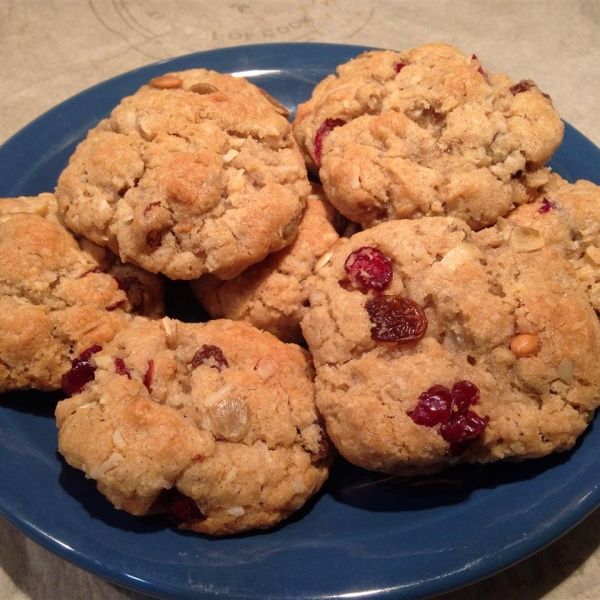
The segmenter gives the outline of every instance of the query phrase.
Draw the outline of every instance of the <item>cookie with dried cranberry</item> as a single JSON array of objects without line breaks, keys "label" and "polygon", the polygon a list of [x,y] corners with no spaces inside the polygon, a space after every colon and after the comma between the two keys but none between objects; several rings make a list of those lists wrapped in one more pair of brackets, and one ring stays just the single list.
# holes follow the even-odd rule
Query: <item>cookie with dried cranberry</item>
[{"label": "cookie with dried cranberry", "polygon": [[481,240],[494,244],[494,238],[511,238],[512,243],[533,246],[547,244],[553,244],[561,255],[567,259],[572,266],[576,276],[585,288],[592,305],[596,311],[600,313],[600,187],[589,181],[581,180],[570,183],[554,173],[533,202],[520,206],[506,216],[506,221],[501,221],[496,227],[483,230],[478,234]]},{"label": "cookie with dried cranberry", "polygon": [[367,226],[391,219],[449,215],[465,219],[474,229],[489,225],[512,208],[528,200],[528,194],[546,181],[549,172],[544,166],[563,139],[563,124],[550,99],[530,80],[516,83],[502,74],[495,74],[485,69],[475,55],[468,55],[447,44],[429,44],[401,52],[383,51],[367,52],[344,64],[317,85],[310,99],[299,106],[294,123],[294,132],[310,168],[319,175],[330,200],[348,218]]},{"label": "cookie with dried cranberry", "polygon": [[51,390],[61,388],[61,375],[71,367],[71,359],[94,344],[109,341],[127,322],[134,313],[158,318],[164,314],[163,286],[162,279],[130,265],[124,265],[109,251],[86,240],[79,241],[60,223],[52,194],[43,194],[37,197],[0,199],[0,327],[3,333],[0,343],[0,391],[28,388]]},{"label": "cookie with dried cranberry", "polygon": [[306,168],[287,121],[260,90],[245,80],[202,69],[196,69],[156,78],[121,102],[108,117],[99,123],[78,146],[58,181],[56,192],[60,208],[70,229],[101,245],[108,246],[126,262],[134,263],[153,273],[162,273],[173,279],[193,279],[210,272],[224,279],[232,278],[270,253],[285,247],[293,240],[309,190]]},{"label": "cookie with dried cranberry", "polygon": [[355,464],[371,470],[408,475],[431,472],[454,463],[528,459],[571,448],[590,421],[600,401],[600,327],[583,289],[552,245],[526,250],[505,242],[494,247],[476,245],[474,232],[461,220],[445,217],[426,217],[422,219],[391,221],[361,232],[334,248],[331,260],[319,271],[302,328],[316,366],[317,405],[324,417],[329,436],[342,455]]},{"label": "cookie with dried cranberry", "polygon": [[[179,527],[200,533],[223,535],[272,526],[299,510],[327,479],[332,450],[320,424],[315,404],[312,365],[308,353],[296,345],[286,344],[244,322],[214,320],[204,323],[184,323],[166,318],[154,321],[136,320],[107,344],[85,357],[91,376],[80,392],[58,403],[56,411],[60,450],[69,464],[96,480],[99,489],[115,506],[136,516],[165,511]],[[67,375],[78,380],[78,372]]]},{"label": "cookie with dried cranberry", "polygon": [[272,333],[285,342],[299,343],[303,340],[299,322],[305,314],[310,292],[313,269],[318,268],[320,260],[326,260],[326,252],[340,238],[334,225],[337,212],[325,198],[320,187],[315,185],[307,203],[299,228],[297,236],[292,244],[251,267],[234,279],[223,281],[212,275],[206,275],[190,284],[197,298],[211,316],[246,321],[261,329]]}]

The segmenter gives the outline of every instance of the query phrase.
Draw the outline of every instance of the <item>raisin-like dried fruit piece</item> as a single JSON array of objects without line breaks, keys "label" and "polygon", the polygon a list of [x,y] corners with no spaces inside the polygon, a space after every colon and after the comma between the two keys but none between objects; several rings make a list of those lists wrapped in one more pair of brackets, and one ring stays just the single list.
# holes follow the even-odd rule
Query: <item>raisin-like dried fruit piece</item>
[{"label": "raisin-like dried fruit piece", "polygon": [[514,95],[528,91],[535,85],[532,81],[528,80],[522,80],[509,88],[510,92]]},{"label": "raisin-like dried fruit piece", "polygon": [[489,421],[489,416],[482,417],[473,411],[469,410],[469,406],[477,404],[479,400],[479,390],[477,386],[468,380],[462,380],[457,382],[449,389],[441,385],[435,385],[419,396],[419,400],[414,410],[407,413],[416,424],[432,427],[440,425],[436,432],[448,443],[447,455],[458,456],[467,448],[469,442],[479,436],[483,432]]},{"label": "raisin-like dried fruit piece", "polygon": [[324,121],[316,132],[313,149],[314,157],[317,166],[320,166],[321,160],[323,141],[326,136],[335,128],[346,124],[344,120],[340,119],[329,118]]},{"label": "raisin-like dried fruit piece", "polygon": [[394,65],[394,69],[396,73],[399,73],[406,65],[406,64],[402,62],[399,62]]},{"label": "raisin-like dried fruit piece", "polygon": [[79,276],[78,279],[81,279],[89,275],[94,274],[104,273],[104,271],[100,268],[98,267],[91,270],[87,271]]},{"label": "raisin-like dried fruit piece", "polygon": [[169,504],[167,511],[168,517],[174,524],[178,525],[198,520],[204,517],[193,499],[179,492],[175,492]]},{"label": "raisin-like dried fruit piece", "polygon": [[219,371],[222,371],[223,367],[228,367],[229,364],[222,351],[219,347],[214,345],[204,344],[195,354],[191,362],[191,368],[194,369],[201,365],[206,365]]},{"label": "raisin-like dried fruit piece", "polygon": [[160,207],[161,206],[161,202],[159,201],[155,201],[150,203],[145,206],[143,211],[143,215],[145,215],[156,207]]},{"label": "raisin-like dried fruit piece", "polygon": [[415,342],[423,338],[427,330],[428,322],[424,311],[415,301],[400,296],[390,295],[381,295],[370,299],[366,302],[365,306],[373,326],[370,331],[372,340],[383,342],[393,342],[404,344]]},{"label": "raisin-like dried fruit piece", "polygon": [[430,427],[448,421],[452,414],[452,410],[453,398],[449,389],[441,385],[436,385],[419,395],[419,400],[414,410],[408,413],[411,418],[416,424]]},{"label": "raisin-like dried fruit piece", "polygon": [[116,357],[114,360],[115,369],[116,373],[120,375],[125,376],[129,379],[131,379],[131,375],[129,370],[126,365],[124,359],[120,357]]},{"label": "raisin-like dried fruit piece", "polygon": [[150,394],[152,390],[151,387],[154,373],[154,362],[151,358],[148,362],[147,370],[144,376],[143,381],[144,386],[145,386]]},{"label": "raisin-like dried fruit piece", "polygon": [[451,443],[461,443],[476,438],[483,432],[489,421],[489,416],[482,417],[473,411],[468,410],[460,414],[456,414],[452,419],[440,426],[439,433],[444,440]]},{"label": "raisin-like dried fruit piece", "polygon": [[537,212],[540,214],[545,214],[556,207],[556,204],[552,201],[545,197],[543,197],[541,205]]},{"label": "raisin-like dried fruit piece", "polygon": [[315,463],[320,461],[326,458],[332,454],[334,447],[327,433],[324,428],[321,428],[318,446],[318,450],[311,455],[311,462]]},{"label": "raisin-like dried fruit piece", "polygon": [[462,380],[453,384],[451,390],[441,385],[435,385],[421,394],[414,410],[407,413],[416,424],[432,427],[438,424],[447,422],[468,411],[470,405],[478,404],[479,396],[479,388],[471,382],[466,380]]},{"label": "raisin-like dried fruit piece", "polygon": [[125,304],[125,300],[121,300],[112,304],[105,308],[106,311],[111,312],[120,308]]},{"label": "raisin-like dried fruit piece", "polygon": [[344,268],[351,282],[355,287],[365,290],[372,289],[377,291],[381,291],[387,288],[392,280],[393,272],[392,262],[385,254],[378,249],[373,247],[361,247],[351,253],[346,260],[344,264]]},{"label": "raisin-like dried fruit piece", "polygon": [[62,376],[61,383],[62,390],[69,396],[79,393],[87,383],[94,380],[96,368],[90,361],[92,355],[102,350],[102,345],[95,344],[84,351],[77,358],[73,359],[71,369]]},{"label": "raisin-like dried fruit piece", "polygon": [[476,54],[472,54],[471,59],[471,65],[476,71],[482,75],[485,81],[489,86],[490,80],[487,72],[481,63],[479,59]]},{"label": "raisin-like dried fruit piece", "polygon": [[155,229],[148,232],[146,236],[146,244],[151,248],[156,248],[160,246],[162,242],[162,230]]},{"label": "raisin-like dried fruit piece", "polygon": [[461,380],[453,385],[450,391],[452,398],[453,410],[458,413],[462,413],[468,410],[468,407],[477,403],[479,399],[479,390],[477,386],[468,380]]}]

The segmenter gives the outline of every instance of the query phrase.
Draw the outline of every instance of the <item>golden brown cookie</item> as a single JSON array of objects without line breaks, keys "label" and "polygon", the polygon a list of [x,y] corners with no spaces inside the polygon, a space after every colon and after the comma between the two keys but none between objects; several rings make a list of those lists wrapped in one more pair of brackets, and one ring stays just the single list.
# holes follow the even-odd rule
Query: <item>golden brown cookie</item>
[{"label": "golden brown cookie", "polygon": [[[153,321],[137,318],[108,344],[83,357],[91,376],[78,393],[57,405],[56,414],[59,431],[59,449],[68,463],[98,482],[98,488],[116,507],[136,515],[165,511],[180,528],[220,536],[274,525],[301,508],[326,480],[332,451],[321,427],[315,405],[312,365],[308,353],[297,346],[284,343],[246,323],[220,320],[195,325],[168,319]],[[79,381],[79,373],[73,372],[67,376]]]},{"label": "golden brown cookie", "polygon": [[61,388],[61,375],[70,368],[72,359],[93,344],[107,342],[135,314],[157,317],[164,315],[163,279],[130,265],[124,265],[109,251],[86,240],[80,241],[61,225],[52,194],[43,194],[37,197],[0,199],[0,328],[3,333],[0,343],[0,391],[25,388],[51,390]]},{"label": "golden brown cookie", "polygon": [[337,213],[323,195],[321,186],[315,185],[307,203],[299,228],[297,236],[292,244],[249,268],[233,280],[223,281],[212,275],[206,275],[191,283],[194,294],[212,317],[247,321],[260,329],[271,332],[283,341],[299,343],[303,340],[300,328],[300,322],[305,314],[311,287],[313,270],[318,267],[321,259],[326,261],[326,252],[340,238],[333,224]]},{"label": "golden brown cookie", "polygon": [[516,83],[505,76],[487,71],[475,55],[465,54],[450,45],[435,43],[400,52],[388,51],[367,52],[338,67],[337,74],[329,76],[317,85],[310,100],[299,106],[293,129],[310,168],[320,176],[328,199],[348,218],[367,226],[391,219],[449,215],[462,218],[475,228],[492,224],[512,208],[528,200],[528,194],[546,181],[548,173],[543,167],[562,140],[563,124],[550,99],[529,80]]},{"label": "golden brown cookie", "polygon": [[386,222],[357,234],[335,248],[331,260],[320,270],[302,327],[316,366],[317,404],[325,419],[328,433],[342,455],[359,466],[378,471],[408,475],[434,471],[459,462],[489,462],[501,459],[521,460],[571,448],[590,421],[600,401],[600,326],[585,294],[566,263],[551,245],[525,250],[505,242],[495,247],[476,246],[472,230],[461,220],[445,217]]},{"label": "golden brown cookie", "polygon": [[582,283],[595,310],[600,313],[600,187],[589,181],[581,180],[571,184],[556,174],[553,174],[547,184],[542,188],[538,197],[533,202],[523,205],[512,211],[495,227],[482,230],[478,234],[481,243],[496,244],[510,238],[512,244],[538,245],[552,244],[571,265],[578,280]]},{"label": "golden brown cookie", "polygon": [[70,229],[101,245],[108,246],[126,262],[134,263],[154,273],[163,273],[173,279],[194,279],[205,273],[213,273],[222,278],[231,278],[270,253],[285,247],[293,240],[309,190],[306,169],[291,132],[291,126],[259,89],[242,79],[202,69],[196,69],[157,78],[123,101],[79,145],[59,179],[56,192],[60,208]]}]

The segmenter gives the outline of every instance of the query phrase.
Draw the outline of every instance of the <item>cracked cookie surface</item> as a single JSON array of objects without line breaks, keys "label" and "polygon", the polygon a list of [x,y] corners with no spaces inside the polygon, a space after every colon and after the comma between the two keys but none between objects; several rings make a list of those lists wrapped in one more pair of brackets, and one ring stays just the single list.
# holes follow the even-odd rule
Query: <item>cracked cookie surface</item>
[{"label": "cracked cookie surface", "polygon": [[[341,454],[355,464],[371,470],[408,475],[430,472],[458,462],[489,462],[501,459],[521,460],[571,448],[592,417],[599,402],[600,368],[600,332],[598,321],[582,288],[554,247],[547,245],[533,251],[516,251],[506,242],[493,248],[475,245],[473,232],[464,222],[446,216],[384,223],[357,234],[334,249],[333,258],[320,270],[302,328],[316,366],[317,405],[324,416],[328,433]],[[479,434],[460,446],[461,453],[444,436],[446,425],[425,426],[413,420],[421,395],[443,385],[446,392],[465,380],[478,387],[478,400],[457,412],[467,420],[485,422]],[[392,275],[384,278],[376,271],[385,288],[379,291],[362,286],[359,279],[348,275],[354,253],[363,248],[377,248],[391,263]],[[426,319],[426,329],[404,343],[390,342],[398,332],[415,334],[415,314],[398,305],[381,320],[381,313],[369,309],[371,299],[383,298],[405,298],[419,306]]]},{"label": "cracked cookie surface", "polygon": [[61,375],[71,367],[71,359],[93,344],[107,342],[135,314],[157,317],[164,315],[163,281],[160,277],[150,274],[135,266],[122,264],[113,253],[86,240],[78,240],[61,223],[53,194],[42,194],[36,197],[0,199],[0,327],[3,333],[0,343],[0,391],[33,388],[52,391],[61,387]]},{"label": "cracked cookie surface", "polygon": [[260,329],[271,332],[283,341],[298,343],[303,341],[300,323],[307,309],[308,298],[310,293],[313,271],[320,259],[339,238],[334,225],[337,212],[324,197],[321,186],[315,186],[308,198],[296,238],[292,244],[276,253],[271,254],[264,260],[254,265],[232,280],[223,281],[212,275],[206,275],[191,284],[196,297],[212,317],[247,321]]},{"label": "cracked cookie surface", "polygon": [[154,80],[120,102],[108,118],[100,122],[78,146],[58,181],[56,192],[59,205],[70,228],[98,244],[108,246],[126,262],[137,264],[151,272],[164,274],[173,279],[194,279],[205,273],[213,273],[222,278],[231,278],[272,252],[283,248],[293,240],[309,189],[306,168],[291,132],[291,126],[259,89],[242,79],[202,69],[169,74],[173,85]]},{"label": "cracked cookie surface", "polygon": [[[97,481],[98,489],[117,507],[136,515],[165,511],[183,528],[216,536],[272,526],[301,508],[326,480],[331,456],[330,446],[321,427],[315,405],[312,365],[308,353],[295,345],[286,344],[244,322],[217,320],[195,325],[166,318],[156,321],[137,319],[90,358],[96,370],[94,379],[79,393],[59,403],[56,410],[60,450],[67,462]],[[182,516],[181,504],[187,507]]]},{"label": "cracked cookie surface", "polygon": [[582,180],[570,183],[556,174],[552,174],[548,183],[544,185],[535,201],[521,206],[506,215],[506,222],[501,222],[495,227],[483,230],[478,233],[478,239],[488,244],[503,243],[493,240],[499,236],[504,239],[511,235],[511,225],[532,229],[541,235],[541,243],[552,244],[558,251],[573,267],[575,275],[587,291],[590,302],[596,311],[600,314],[600,187],[590,181]]},{"label": "cracked cookie surface", "polygon": [[474,229],[490,225],[515,206],[528,200],[528,193],[545,182],[548,174],[544,166],[562,140],[563,124],[550,99],[529,80],[515,83],[506,76],[487,72],[475,55],[467,55],[447,44],[428,44],[404,52],[384,51],[367,52],[338,67],[337,74],[329,76],[317,85],[310,99],[299,106],[294,123],[294,132],[310,168],[319,174],[329,200],[348,218],[367,226],[390,219],[448,215],[465,219]]}]

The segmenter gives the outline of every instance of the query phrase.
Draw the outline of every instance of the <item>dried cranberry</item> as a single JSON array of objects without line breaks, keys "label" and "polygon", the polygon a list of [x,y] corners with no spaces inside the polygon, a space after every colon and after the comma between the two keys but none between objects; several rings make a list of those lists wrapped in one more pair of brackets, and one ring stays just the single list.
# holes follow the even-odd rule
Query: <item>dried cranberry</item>
[{"label": "dried cranberry", "polygon": [[71,369],[62,376],[61,383],[62,390],[69,396],[79,393],[87,383],[94,380],[96,368],[90,361],[92,355],[102,350],[102,345],[95,344],[84,351],[77,358],[73,359]]},{"label": "dried cranberry", "polygon": [[462,413],[466,411],[470,405],[478,404],[479,396],[479,390],[476,385],[466,380],[461,380],[453,385],[450,391],[453,399],[453,409],[455,412]]},{"label": "dried cranberry", "polygon": [[144,209],[143,214],[146,215],[146,213],[154,208],[154,207],[161,206],[161,202],[159,201],[154,201],[145,206]]},{"label": "dried cranberry", "polygon": [[150,248],[155,248],[161,245],[162,241],[162,232],[156,229],[148,232],[146,238],[146,243]]},{"label": "dried cranberry", "polygon": [[311,455],[311,462],[315,463],[327,457],[332,453],[333,449],[333,445],[328,435],[324,429],[321,429],[319,440],[318,450]]},{"label": "dried cranberry", "polygon": [[439,429],[439,433],[444,440],[451,443],[461,443],[479,436],[484,430],[489,420],[489,416],[482,417],[473,411],[469,410],[460,414],[456,414],[448,421],[442,424]]},{"label": "dried cranberry", "polygon": [[469,410],[469,406],[477,404],[479,400],[479,390],[475,384],[466,380],[461,380],[453,385],[451,389],[438,385],[432,387],[420,395],[416,409],[407,413],[416,424],[432,427],[439,424],[438,434],[449,443],[448,454],[456,456],[462,453],[466,448],[469,441],[481,435],[489,421],[489,416],[482,417],[473,411]]},{"label": "dried cranberry", "polygon": [[481,74],[486,82],[486,83],[490,84],[490,82],[489,77],[487,72],[482,65],[478,58],[476,54],[472,54],[471,58],[471,62],[472,66],[476,69],[477,72]]},{"label": "dried cranberry", "polygon": [[92,274],[104,273],[104,272],[101,268],[97,267],[82,274],[77,278],[80,279]]},{"label": "dried cranberry", "polygon": [[150,394],[151,392],[151,386],[153,377],[154,369],[154,362],[151,358],[148,362],[148,367],[143,379],[143,384],[147,389]]},{"label": "dried cranberry", "polygon": [[395,342],[401,344],[411,343],[420,340],[426,333],[428,324],[426,315],[423,310],[417,303],[410,299],[392,295],[381,295],[370,299],[366,302],[365,306],[373,326],[370,331],[372,340],[383,342]]},{"label": "dried cranberry", "polygon": [[175,492],[168,506],[167,513],[171,521],[177,525],[194,521],[204,517],[193,499],[178,492]]},{"label": "dried cranberry", "polygon": [[393,272],[392,262],[379,249],[372,247],[361,247],[351,253],[345,261],[344,268],[351,282],[354,286],[364,290],[370,289],[381,291],[387,288],[392,280]]},{"label": "dried cranberry", "polygon": [[529,80],[522,80],[509,88],[509,91],[514,95],[528,91],[535,86],[533,82]]},{"label": "dried cranberry", "polygon": [[320,167],[322,150],[323,140],[334,128],[345,125],[345,120],[329,118],[324,121],[319,128],[316,133],[314,141],[314,156],[316,164]]},{"label": "dried cranberry", "polygon": [[394,65],[394,69],[396,73],[399,73],[406,65],[406,64],[402,62],[399,62]]},{"label": "dried cranberry", "polygon": [[116,373],[123,376],[127,376],[128,379],[131,379],[131,375],[129,370],[126,365],[124,359],[120,357],[116,357],[114,360],[115,368]]},{"label": "dried cranberry", "polygon": [[538,211],[539,214],[545,214],[556,207],[556,204],[552,201],[545,197],[543,197],[541,205]]},{"label": "dried cranberry", "polygon": [[121,300],[112,304],[105,308],[105,310],[110,312],[122,307],[125,303],[125,300]]},{"label": "dried cranberry", "polygon": [[453,399],[452,395],[446,386],[437,385],[420,394],[416,409],[408,413],[416,424],[423,425],[430,427],[447,421],[451,418]]},{"label": "dried cranberry", "polygon": [[204,344],[195,354],[191,362],[191,368],[194,369],[203,364],[216,369],[220,372],[223,367],[228,367],[229,365],[227,360],[224,356],[222,351],[218,346],[212,345]]}]

